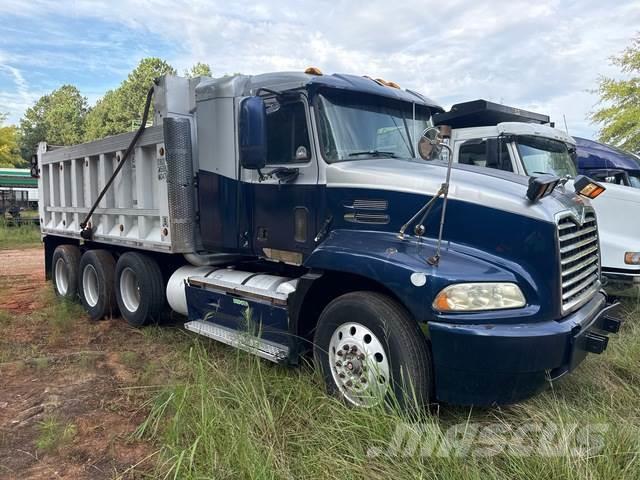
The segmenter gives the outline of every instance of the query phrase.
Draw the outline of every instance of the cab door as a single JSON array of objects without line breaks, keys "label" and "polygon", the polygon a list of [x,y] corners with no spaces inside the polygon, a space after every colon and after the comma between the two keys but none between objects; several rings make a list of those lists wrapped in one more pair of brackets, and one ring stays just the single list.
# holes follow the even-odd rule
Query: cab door
[{"label": "cab door", "polygon": [[265,168],[260,170],[245,170],[241,173],[251,183],[249,205],[252,243],[254,254],[300,265],[305,255],[313,250],[320,196],[318,184],[318,165],[316,155],[312,148],[313,142],[308,102],[303,95],[287,96],[283,98],[274,97],[266,98],[267,159]]}]

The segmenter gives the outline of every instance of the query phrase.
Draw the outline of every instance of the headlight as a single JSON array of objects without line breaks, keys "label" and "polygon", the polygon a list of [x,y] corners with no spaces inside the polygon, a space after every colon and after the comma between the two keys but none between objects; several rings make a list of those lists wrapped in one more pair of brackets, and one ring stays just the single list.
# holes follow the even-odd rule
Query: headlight
[{"label": "headlight", "polygon": [[486,283],[465,283],[455,284],[448,286],[439,292],[433,303],[433,308],[441,312],[458,311],[474,311],[504,309],[525,307],[526,302],[523,293],[517,285],[513,283],[500,283],[488,282]]},{"label": "headlight", "polygon": [[640,252],[626,252],[624,258],[625,264],[636,265],[640,265]]}]

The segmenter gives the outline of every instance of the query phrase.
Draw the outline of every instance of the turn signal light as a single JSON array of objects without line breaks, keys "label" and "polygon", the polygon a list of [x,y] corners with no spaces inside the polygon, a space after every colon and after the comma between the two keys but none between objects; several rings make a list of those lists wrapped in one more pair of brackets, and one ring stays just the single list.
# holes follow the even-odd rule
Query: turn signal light
[{"label": "turn signal light", "polygon": [[577,193],[591,199],[595,199],[597,197],[605,191],[605,187],[586,176],[582,175],[578,175],[574,181],[574,188]]}]

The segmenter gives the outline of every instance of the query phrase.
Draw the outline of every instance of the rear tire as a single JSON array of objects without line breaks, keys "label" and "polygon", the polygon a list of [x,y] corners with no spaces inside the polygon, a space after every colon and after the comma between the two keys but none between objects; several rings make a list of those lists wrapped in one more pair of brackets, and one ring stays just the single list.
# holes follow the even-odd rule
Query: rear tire
[{"label": "rear tire", "polygon": [[165,291],[162,273],[156,261],[152,258],[144,254],[133,252],[127,252],[120,256],[116,265],[115,287],[118,306],[121,314],[130,325],[140,327],[148,323],[158,323],[165,304]]},{"label": "rear tire", "polygon": [[334,299],[323,311],[318,322],[314,339],[314,358],[324,377],[328,391],[357,406],[372,406],[395,397],[399,406],[405,410],[422,409],[428,407],[433,391],[431,354],[426,340],[417,323],[401,305],[385,295],[371,292],[352,292]]},{"label": "rear tire", "polygon": [[78,285],[78,289],[82,304],[92,320],[96,320],[117,315],[117,304],[114,291],[115,261],[111,253],[106,250],[88,250],[82,256],[80,262]]},{"label": "rear tire", "polygon": [[78,247],[74,245],[59,245],[54,251],[52,258],[52,278],[55,292],[57,296],[67,300],[73,301],[77,300],[78,290],[78,282],[79,268],[81,253]]}]

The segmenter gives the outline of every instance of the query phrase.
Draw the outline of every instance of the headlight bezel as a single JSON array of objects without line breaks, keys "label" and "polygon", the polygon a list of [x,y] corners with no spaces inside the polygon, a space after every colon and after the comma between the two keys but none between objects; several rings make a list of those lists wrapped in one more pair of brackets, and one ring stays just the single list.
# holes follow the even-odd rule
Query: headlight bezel
[{"label": "headlight bezel", "polygon": [[[477,313],[501,310],[520,309],[527,306],[527,300],[520,286],[513,282],[462,282],[451,284],[441,289],[435,297],[432,303],[432,307],[437,313]],[[477,303],[480,295],[489,293],[488,302],[482,305]],[[467,305],[461,303],[467,295]],[[502,293],[501,298],[495,295]],[[509,298],[504,298],[505,292]],[[475,305],[471,304],[475,301]]]}]

